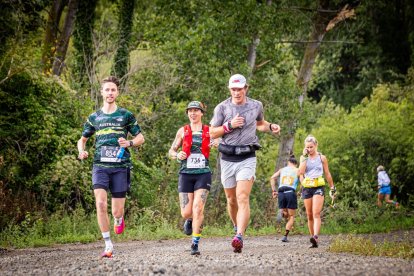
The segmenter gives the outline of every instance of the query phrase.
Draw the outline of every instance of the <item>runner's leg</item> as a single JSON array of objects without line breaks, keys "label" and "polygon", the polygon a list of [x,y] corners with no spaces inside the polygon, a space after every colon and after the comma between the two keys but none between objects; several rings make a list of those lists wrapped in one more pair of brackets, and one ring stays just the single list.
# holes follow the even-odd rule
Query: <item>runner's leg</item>
[{"label": "runner's leg", "polygon": [[314,225],[313,224],[314,234],[312,235],[316,236],[314,235],[318,236],[320,232],[321,224],[321,219],[320,214],[322,210],[324,201],[324,196],[318,195],[314,195],[312,199],[312,210]]},{"label": "runner's leg", "polygon": [[252,187],[254,182],[253,178],[250,180],[242,180],[237,182],[236,191],[238,209],[237,214],[237,228],[238,226],[237,234],[241,234],[244,235],[244,233],[247,227],[250,217],[250,204],[249,199]]},{"label": "runner's leg", "polygon": [[112,198],[111,206],[112,212],[113,217],[119,219],[119,218],[123,218],[124,214],[124,209],[126,198]]},{"label": "runner's leg", "polygon": [[225,193],[227,201],[227,210],[231,220],[232,220],[233,225],[237,225],[237,219],[238,207],[236,195],[236,187],[232,188],[224,188]]},{"label": "runner's leg", "polygon": [[294,219],[296,211],[295,209],[287,209],[288,211],[288,215],[289,215],[287,224],[286,225],[286,230],[289,230],[289,232],[292,228],[294,223]]},{"label": "runner's leg", "polygon": [[385,194],[385,202],[389,204],[394,204],[394,200],[393,202],[390,198],[390,194]]},{"label": "runner's leg", "polygon": [[99,227],[102,233],[107,232],[109,232],[109,219],[107,211],[108,211],[107,200],[107,194],[106,190],[102,189],[94,189],[95,200],[96,202],[97,218]]},{"label": "runner's leg", "polygon": [[194,201],[192,206],[193,224],[193,233],[199,234],[201,233],[200,228],[203,222],[204,216],[204,209],[208,194],[208,190],[204,189],[199,189],[194,192]]},{"label": "runner's leg", "polygon": [[378,197],[378,199],[377,203],[378,207],[381,207],[382,206],[382,202],[384,198],[384,194],[380,194],[379,192]]},{"label": "runner's leg", "polygon": [[184,219],[188,219],[193,217],[192,209],[193,210],[194,193],[186,193],[180,192],[179,194],[179,198],[180,204],[181,214]]},{"label": "runner's leg", "polygon": [[307,218],[308,224],[307,222],[310,235],[313,236],[314,234],[314,223],[312,205],[312,198],[307,198],[309,199],[304,199],[304,203],[306,211]]}]

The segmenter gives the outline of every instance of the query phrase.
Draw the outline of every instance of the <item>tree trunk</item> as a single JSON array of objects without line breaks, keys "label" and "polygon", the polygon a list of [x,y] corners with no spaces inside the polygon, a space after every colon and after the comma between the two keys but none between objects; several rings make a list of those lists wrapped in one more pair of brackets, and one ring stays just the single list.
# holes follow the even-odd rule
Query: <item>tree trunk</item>
[{"label": "tree trunk", "polygon": [[[79,84],[79,88],[83,90],[88,90],[92,93],[91,85],[96,81],[94,78],[94,58],[93,31],[93,27],[95,19],[95,11],[97,3],[97,0],[91,0],[87,1],[80,1],[76,17],[73,35],[74,57],[74,67],[75,82]],[[94,99],[96,95],[91,95],[92,99]]]},{"label": "tree trunk", "polygon": [[43,69],[43,73],[49,75],[52,67],[53,62],[53,58],[56,51],[56,45],[57,37],[59,29],[59,24],[62,13],[65,6],[68,0],[54,0],[50,11],[48,16],[48,20],[46,26],[45,35],[43,44],[42,57]]},{"label": "tree trunk", "polygon": [[[302,103],[306,98],[308,85],[311,79],[313,67],[319,51],[321,43],[327,31],[331,30],[338,23],[354,15],[354,8],[348,8],[347,4],[341,11],[336,14],[333,18],[328,16],[324,11],[329,10],[329,0],[319,0],[319,8],[313,20],[313,27],[309,39],[310,43],[307,44],[298,75],[297,82],[298,87],[301,89],[302,93],[299,98],[300,110],[302,107]],[[280,146],[278,159],[276,165],[276,169],[286,166],[289,156],[293,151],[295,131],[295,121],[297,121],[301,115],[301,110],[297,114],[296,120],[287,125],[287,130],[288,134],[282,138],[281,144]]]},{"label": "tree trunk", "polygon": [[260,42],[260,39],[258,34],[255,34],[252,39],[252,43],[249,46],[247,60],[248,65],[250,69],[250,73],[248,77],[251,78],[253,74],[256,63],[256,56],[257,58],[256,50]]},{"label": "tree trunk", "polygon": [[120,5],[120,9],[118,33],[119,33],[118,48],[114,60],[114,66],[112,70],[112,74],[119,78],[122,87],[125,85],[128,71],[129,59],[129,47],[133,22],[133,13],[135,5],[135,1],[126,0],[122,0]]},{"label": "tree trunk", "polygon": [[70,38],[72,34],[76,13],[78,6],[78,0],[69,0],[68,9],[63,28],[63,30],[58,40],[56,55],[53,64],[53,68],[52,70],[54,75],[60,76],[64,67],[64,63]]}]

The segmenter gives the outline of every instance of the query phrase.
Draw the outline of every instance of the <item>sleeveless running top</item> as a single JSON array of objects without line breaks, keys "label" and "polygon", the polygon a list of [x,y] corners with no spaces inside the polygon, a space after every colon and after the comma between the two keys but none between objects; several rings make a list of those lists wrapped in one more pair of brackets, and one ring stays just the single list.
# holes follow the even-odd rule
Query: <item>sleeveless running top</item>
[{"label": "sleeveless running top", "polygon": [[306,161],[306,165],[305,176],[306,178],[315,179],[321,177],[323,174],[323,166],[321,156],[319,153],[314,159],[308,158]]},{"label": "sleeveless running top", "polygon": [[279,188],[284,187],[288,187],[294,189],[295,191],[298,185],[298,177],[297,172],[298,170],[299,169],[288,166],[287,166],[281,169],[281,171],[279,181]]}]

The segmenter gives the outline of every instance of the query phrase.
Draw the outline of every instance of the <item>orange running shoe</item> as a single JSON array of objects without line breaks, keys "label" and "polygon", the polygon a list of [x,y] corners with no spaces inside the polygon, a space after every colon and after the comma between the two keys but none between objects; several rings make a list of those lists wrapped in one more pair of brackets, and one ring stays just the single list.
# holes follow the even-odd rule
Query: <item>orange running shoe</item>
[{"label": "orange running shoe", "polygon": [[109,247],[107,246],[103,252],[102,251],[101,258],[112,258],[113,256],[113,247]]}]

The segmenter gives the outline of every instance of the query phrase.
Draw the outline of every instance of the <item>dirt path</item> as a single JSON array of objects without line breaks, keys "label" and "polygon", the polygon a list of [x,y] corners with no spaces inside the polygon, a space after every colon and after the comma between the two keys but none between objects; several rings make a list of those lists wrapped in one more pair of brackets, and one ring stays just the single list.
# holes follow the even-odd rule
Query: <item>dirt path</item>
[{"label": "dirt path", "polygon": [[[335,254],[326,252],[331,238],[327,236],[321,236],[320,248],[314,249],[307,248],[310,244],[307,236],[290,236],[290,243],[282,243],[279,236],[264,236],[262,237],[246,237],[243,253],[237,254],[232,252],[229,238],[202,238],[200,245],[201,256],[190,256],[190,239],[151,241],[136,241],[117,243],[115,255],[113,259],[101,259],[97,257],[103,248],[103,242],[77,245],[63,245],[50,248],[42,248],[19,250],[9,250],[0,252],[0,275],[135,275],[152,275],[156,274],[179,275],[290,275],[414,275],[414,260],[407,260],[395,258],[357,256],[349,254]],[[409,240],[413,238],[414,231],[410,231]],[[382,234],[393,239],[391,235]]]}]

